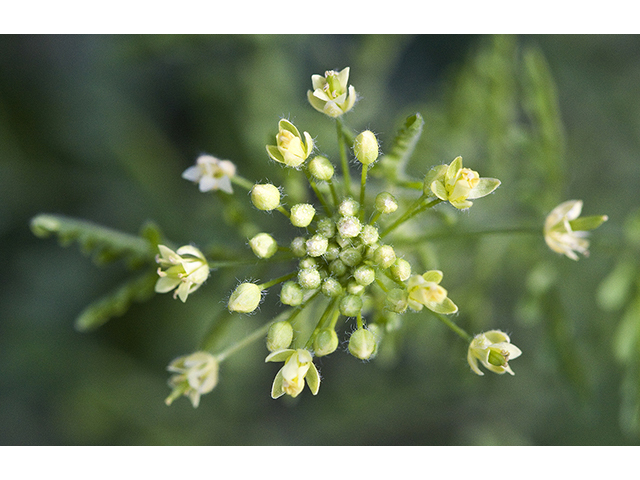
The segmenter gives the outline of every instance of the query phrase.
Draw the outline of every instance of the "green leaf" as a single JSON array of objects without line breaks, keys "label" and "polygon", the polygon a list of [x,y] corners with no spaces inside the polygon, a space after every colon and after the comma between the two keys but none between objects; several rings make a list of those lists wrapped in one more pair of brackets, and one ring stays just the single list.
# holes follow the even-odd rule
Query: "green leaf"
[{"label": "green leaf", "polygon": [[398,132],[394,139],[390,150],[380,158],[376,168],[372,172],[373,176],[385,177],[392,182],[400,178],[405,178],[404,169],[407,162],[413,152],[422,132],[424,124],[424,119],[418,112],[406,119],[404,125]]},{"label": "green leaf", "polygon": [[87,255],[92,255],[95,262],[99,264],[104,264],[122,258],[126,259],[133,263],[139,263],[153,260],[157,252],[154,243],[150,238],[160,237],[157,229],[153,234],[148,225],[145,235],[148,238],[143,238],[98,225],[91,222],[71,218],[59,215],[41,214],[33,218],[30,223],[31,231],[40,238],[46,238],[52,235],[56,235],[63,246],[68,245],[74,241],[78,243],[82,251]]},{"label": "green leaf", "polygon": [[142,302],[148,300],[154,293],[154,286],[158,277],[155,272],[150,272],[135,278],[125,283],[114,291],[94,302],[82,311],[75,323],[75,328],[82,332],[93,330],[101,326],[114,317],[122,316],[129,308],[133,302]]}]

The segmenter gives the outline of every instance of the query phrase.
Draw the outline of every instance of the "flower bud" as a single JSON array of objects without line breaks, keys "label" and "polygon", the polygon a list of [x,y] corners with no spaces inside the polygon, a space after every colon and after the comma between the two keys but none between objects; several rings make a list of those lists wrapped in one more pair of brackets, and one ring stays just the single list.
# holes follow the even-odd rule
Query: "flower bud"
[{"label": "flower bud", "polygon": [[313,343],[314,351],[316,356],[324,356],[328,355],[332,353],[337,349],[339,342],[338,337],[334,329],[326,328],[319,331],[315,338]]},{"label": "flower bud", "polygon": [[348,247],[350,248],[343,249],[340,254],[340,259],[346,266],[353,267],[359,264],[362,259],[362,255],[359,249],[352,247]]},{"label": "flower bud", "polygon": [[232,312],[249,313],[254,311],[258,306],[262,297],[260,288],[258,285],[251,283],[242,283],[235,289],[230,298],[228,304],[228,309]]},{"label": "flower bud", "polygon": [[373,355],[376,349],[376,341],[372,332],[364,328],[360,328],[351,335],[349,342],[349,350],[352,355],[362,360],[367,360]]},{"label": "flower bud", "polygon": [[278,188],[271,184],[257,184],[252,188],[251,195],[251,200],[255,207],[263,211],[270,211],[276,208],[280,205],[280,192]]},{"label": "flower bud", "polygon": [[307,227],[312,221],[315,215],[315,209],[312,205],[308,204],[296,204],[291,208],[291,212],[290,219],[292,224],[297,227]]},{"label": "flower bud", "polygon": [[352,216],[357,215],[360,207],[359,202],[358,202],[352,198],[347,198],[341,202],[338,208],[338,212],[343,216]]},{"label": "flower bud", "polygon": [[388,268],[392,266],[396,260],[396,255],[394,249],[389,245],[382,245],[375,251],[374,255],[374,259],[375,263],[383,268]]},{"label": "flower bud", "polygon": [[359,296],[350,294],[343,297],[340,302],[339,307],[341,314],[348,317],[355,317],[362,310],[363,304],[363,299]]},{"label": "flower bud", "polygon": [[364,265],[359,267],[353,272],[353,276],[357,283],[363,286],[370,285],[375,279],[375,270],[369,266]]},{"label": "flower bud", "polygon": [[341,250],[339,246],[333,242],[328,244],[327,250],[324,255],[324,258],[328,261],[332,261],[338,258]]},{"label": "flower bud", "polygon": [[342,260],[338,258],[330,263],[329,265],[329,269],[331,273],[338,277],[340,277],[345,274],[346,274],[348,268]]},{"label": "flower bud", "polygon": [[403,289],[397,288],[389,291],[387,294],[385,301],[385,307],[391,311],[397,313],[401,313],[405,312],[408,306],[408,292]]},{"label": "flower bud", "polygon": [[304,292],[301,286],[297,283],[293,281],[286,281],[282,286],[280,295],[280,299],[283,304],[291,306],[297,306],[301,304],[304,296]]},{"label": "flower bud", "polygon": [[297,257],[304,257],[306,254],[306,239],[303,237],[297,237],[292,240],[291,245],[291,250],[293,254]]},{"label": "flower bud", "polygon": [[391,264],[390,270],[391,274],[396,280],[403,281],[407,280],[411,275],[411,266],[409,262],[403,259],[397,259],[392,266]]},{"label": "flower bud", "polygon": [[351,279],[348,283],[346,289],[348,293],[353,295],[360,296],[364,294],[365,290],[365,286],[362,285],[357,282],[353,279]]},{"label": "flower bud", "polygon": [[360,237],[365,245],[371,245],[377,242],[379,238],[379,234],[378,229],[371,225],[365,225],[360,233]]},{"label": "flower bud", "polygon": [[312,257],[319,257],[324,254],[327,250],[328,244],[328,239],[320,235],[316,234],[309,239],[306,243],[307,254]]},{"label": "flower bud", "polygon": [[333,177],[334,173],[334,168],[330,161],[326,158],[321,156],[317,156],[311,160],[308,165],[309,171],[316,179],[324,181],[328,181]]},{"label": "flower bud", "polygon": [[367,130],[357,136],[354,142],[354,153],[358,161],[365,165],[372,164],[378,158],[379,150],[379,146],[375,136],[371,131]]},{"label": "flower bud", "polygon": [[358,236],[362,230],[362,224],[356,216],[345,216],[340,219],[337,224],[338,233],[344,238],[353,238]]},{"label": "flower bud", "polygon": [[273,352],[278,350],[287,349],[290,345],[293,339],[293,326],[287,321],[280,321],[272,324],[268,330],[266,343],[269,351]]},{"label": "flower bud", "polygon": [[335,223],[329,218],[323,218],[318,220],[316,233],[328,239],[334,236],[335,232]]},{"label": "flower bud", "polygon": [[391,194],[387,192],[382,192],[376,196],[375,203],[376,210],[382,213],[387,214],[395,212],[398,208],[398,204],[396,198]]},{"label": "flower bud", "polygon": [[278,247],[277,242],[269,234],[265,233],[259,233],[250,240],[249,244],[254,254],[259,258],[265,259],[270,257],[274,255],[277,251]]},{"label": "flower bud", "polygon": [[337,297],[343,293],[343,289],[340,283],[334,277],[328,277],[323,280],[322,285],[322,293],[327,296],[333,298]]},{"label": "flower bud", "polygon": [[318,270],[314,268],[308,268],[298,271],[298,281],[300,285],[303,289],[311,290],[320,287],[321,283],[321,278],[320,274]]}]

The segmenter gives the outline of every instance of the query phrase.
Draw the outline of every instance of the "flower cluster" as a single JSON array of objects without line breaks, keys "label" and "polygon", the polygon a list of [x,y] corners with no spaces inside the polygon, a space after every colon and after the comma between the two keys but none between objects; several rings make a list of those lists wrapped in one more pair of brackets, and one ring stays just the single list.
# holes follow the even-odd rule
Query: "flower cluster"
[{"label": "flower cluster", "polygon": [[[310,105],[337,123],[341,173],[326,156],[313,154],[316,146],[312,136],[284,118],[279,121],[275,144],[266,146],[267,157],[282,167],[304,173],[318,203],[285,203],[284,189],[272,183],[252,183],[238,175],[233,164],[204,154],[182,176],[197,183],[201,191],[220,190],[230,195],[232,182],[247,188],[254,209],[265,212],[279,212],[287,218],[294,232],[288,240],[277,240],[271,233],[261,232],[248,239],[249,250],[261,261],[269,262],[283,252],[295,261],[288,274],[265,282],[242,281],[229,296],[227,306],[230,314],[249,314],[256,312],[270,289],[279,285],[279,301],[287,310],[276,320],[268,322],[245,342],[266,336],[267,362],[285,362],[274,378],[271,393],[272,398],[299,396],[307,385],[314,396],[319,392],[320,376],[313,358],[329,355],[338,350],[340,332],[348,331],[348,353],[361,361],[375,357],[393,318],[408,311],[421,312],[425,308],[468,343],[468,363],[473,372],[482,375],[478,362],[491,372],[513,374],[508,362],[519,357],[521,352],[504,332],[494,329],[472,337],[449,317],[459,311],[442,284],[444,273],[437,269],[415,272],[414,266],[393,246],[394,230],[420,213],[446,201],[458,210],[469,209],[475,200],[493,193],[501,183],[497,179],[480,177],[479,173],[463,166],[461,157],[432,169],[414,190],[420,190],[421,196],[407,207],[389,189],[373,192],[367,189],[368,172],[381,161],[379,144],[375,134],[368,129],[354,136],[346,135],[342,115],[352,110],[357,98],[355,88],[349,84],[349,68],[312,76],[312,89],[307,93]],[[183,301],[209,277],[209,263],[196,247],[184,246],[175,252],[160,244],[157,292],[173,291]],[[172,391],[167,403],[184,394],[197,406],[201,395],[214,389],[218,378],[218,364],[240,346],[236,345],[215,356],[205,352],[199,352],[173,361],[168,369],[176,374],[170,380]],[[575,259],[575,251],[587,254],[587,244],[580,232],[597,227],[607,217],[591,217],[578,221],[582,202],[566,202],[551,212],[544,226],[544,237],[552,249]],[[353,164],[360,165],[360,191],[353,193],[348,153],[353,152]],[[310,304],[320,308],[321,314],[305,316],[301,314]],[[313,322],[310,328],[300,328],[299,322]],[[352,322],[351,328],[337,327]]]}]

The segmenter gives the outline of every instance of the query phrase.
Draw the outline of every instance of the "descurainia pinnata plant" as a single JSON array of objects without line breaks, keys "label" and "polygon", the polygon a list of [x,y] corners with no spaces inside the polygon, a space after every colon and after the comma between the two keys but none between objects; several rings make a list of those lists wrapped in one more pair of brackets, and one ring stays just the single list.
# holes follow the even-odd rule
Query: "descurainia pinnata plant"
[{"label": "descurainia pinnata plant", "polygon": [[[275,145],[266,145],[266,161],[305,177],[316,201],[288,204],[285,189],[272,183],[251,183],[234,163],[203,154],[183,174],[184,179],[197,183],[200,191],[236,195],[232,185],[248,192],[254,208],[269,215],[283,214],[291,226],[291,235],[260,232],[248,239],[246,260],[209,259],[196,247],[188,244],[174,250],[156,228],[148,228],[141,237],[126,235],[85,222],[45,214],[32,219],[32,231],[42,237],[56,232],[63,240],[75,239],[114,258],[124,257],[152,266],[151,277],[144,277],[103,300],[101,314],[84,316],[83,325],[98,326],[107,316],[121,314],[132,301],[148,297],[154,287],[156,293],[172,292],[183,302],[196,300],[212,269],[246,264],[250,254],[260,262],[290,261],[288,273],[266,281],[242,280],[227,298],[228,315],[257,314],[264,298],[277,285],[283,311],[243,339],[218,351],[198,351],[175,359],[169,364],[171,392],[165,403],[169,404],[184,394],[196,408],[202,395],[212,391],[218,382],[218,369],[226,358],[262,338],[269,352],[265,362],[285,362],[273,381],[271,397],[300,396],[306,383],[313,395],[318,394],[321,378],[313,359],[338,352],[340,332],[348,332],[348,352],[358,360],[368,361],[376,356],[387,332],[397,327],[400,316],[408,311],[428,312],[468,343],[468,362],[472,371],[482,376],[478,361],[491,372],[514,374],[508,363],[522,354],[505,333],[496,329],[472,336],[450,317],[460,311],[442,284],[445,274],[437,269],[419,270],[408,260],[402,247],[408,243],[395,237],[414,218],[446,201],[457,210],[469,210],[474,201],[495,192],[501,182],[463,166],[460,155],[447,164],[434,165],[422,181],[407,181],[402,161],[410,156],[422,129],[423,120],[419,113],[408,118],[387,154],[382,154],[377,136],[369,129],[354,135],[342,119],[352,109],[359,95],[349,81],[350,68],[312,76],[312,88],[308,93],[309,104],[336,125],[338,158],[336,164],[325,155],[315,155],[315,138],[286,119],[278,120]],[[586,254],[588,245],[578,232],[595,228],[607,217],[588,217],[580,222],[581,202],[565,202],[551,213],[544,226],[544,238],[552,249],[577,260],[576,251]],[[377,168],[385,181],[370,179],[369,172]],[[359,181],[352,177],[353,164],[359,169]]]}]

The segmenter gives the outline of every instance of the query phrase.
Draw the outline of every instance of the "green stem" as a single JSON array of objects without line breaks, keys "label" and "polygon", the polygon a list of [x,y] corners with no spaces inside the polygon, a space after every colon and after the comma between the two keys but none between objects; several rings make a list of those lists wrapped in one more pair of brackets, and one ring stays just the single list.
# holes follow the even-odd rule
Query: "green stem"
[{"label": "green stem", "polygon": [[279,205],[276,209],[288,218],[290,218],[290,212],[286,210],[287,209],[282,206],[283,205]]},{"label": "green stem", "polygon": [[297,275],[297,271],[295,271],[277,278],[265,283],[258,285],[258,287],[262,290],[268,289],[269,288],[277,284],[281,283],[290,279]]},{"label": "green stem", "polygon": [[269,322],[234,344],[230,346],[222,352],[216,355],[216,359],[221,362],[234,353],[239,350],[247,346],[251,343],[261,338],[265,337],[270,327],[273,322]]},{"label": "green stem", "polygon": [[397,228],[402,224],[428,208],[430,208],[442,202],[442,200],[438,198],[432,199],[424,193],[418,200],[411,205],[407,211],[390,226],[383,231],[380,235],[381,238],[387,235]]},{"label": "green stem", "polygon": [[332,196],[333,202],[336,207],[339,203],[339,200],[338,195],[332,178],[328,182]]},{"label": "green stem", "polygon": [[344,184],[345,196],[351,196],[351,180],[347,156],[345,140],[343,132],[343,126],[341,118],[337,118],[336,121],[339,151],[341,162],[344,180]]},{"label": "green stem", "polygon": [[316,336],[322,328],[326,321],[329,316],[333,314],[336,305],[337,299],[333,299],[327,306],[325,310],[319,320],[314,330],[307,341],[304,348],[307,349],[311,349],[314,340]]},{"label": "green stem", "polygon": [[411,241],[425,241],[456,237],[456,238],[473,237],[485,235],[516,234],[523,234],[544,235],[541,226],[522,226],[520,227],[514,227],[494,228],[470,231],[462,231],[456,230],[436,232],[412,238]]},{"label": "green stem", "polygon": [[254,183],[245,178],[238,175],[233,175],[235,176],[230,177],[231,182],[249,191],[250,191],[254,188]]},{"label": "green stem", "polygon": [[363,221],[365,214],[365,192],[368,169],[368,165],[363,163],[362,168],[361,178],[360,195],[360,220]]},{"label": "green stem", "polygon": [[463,339],[468,342],[472,342],[470,341],[474,338],[470,335],[463,329],[457,325],[444,315],[432,312],[438,319],[452,330]]},{"label": "green stem", "polygon": [[321,191],[318,188],[316,183],[308,169],[306,165],[303,168],[305,174],[311,187],[326,213],[330,217],[333,213],[331,208],[327,203],[325,198]]}]

